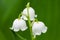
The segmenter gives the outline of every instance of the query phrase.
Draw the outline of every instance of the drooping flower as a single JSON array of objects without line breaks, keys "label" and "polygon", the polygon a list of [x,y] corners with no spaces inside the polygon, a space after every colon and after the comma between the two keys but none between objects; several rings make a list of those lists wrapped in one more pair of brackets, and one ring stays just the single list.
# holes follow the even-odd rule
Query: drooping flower
[{"label": "drooping flower", "polygon": [[38,35],[41,35],[41,33],[46,33],[47,29],[47,28],[43,22],[34,22],[32,27],[32,31],[35,38],[37,34]]},{"label": "drooping flower", "polygon": [[26,22],[22,19],[15,19],[11,28],[10,29],[16,32],[20,31],[18,30],[25,31],[27,28]]},{"label": "drooping flower", "polygon": [[[29,16],[31,21],[34,20],[35,14],[35,10],[31,7],[30,6],[28,12],[29,10]],[[29,19],[25,16],[28,16],[27,9],[28,8],[25,8],[22,13],[23,14],[22,17],[24,20],[28,20]]]}]

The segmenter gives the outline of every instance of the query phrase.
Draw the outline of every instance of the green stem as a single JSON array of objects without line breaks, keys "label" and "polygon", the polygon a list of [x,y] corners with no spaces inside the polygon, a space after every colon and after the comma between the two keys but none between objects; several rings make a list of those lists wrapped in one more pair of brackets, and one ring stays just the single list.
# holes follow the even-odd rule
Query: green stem
[{"label": "green stem", "polygon": [[22,14],[20,13],[18,17],[19,20]]},{"label": "green stem", "polygon": [[28,19],[29,27],[31,38],[33,40],[34,40],[32,33],[32,29],[31,24],[29,12],[29,3],[28,2],[27,7]]},{"label": "green stem", "polygon": [[19,35],[20,34],[14,33],[22,40],[28,40],[26,39]]}]

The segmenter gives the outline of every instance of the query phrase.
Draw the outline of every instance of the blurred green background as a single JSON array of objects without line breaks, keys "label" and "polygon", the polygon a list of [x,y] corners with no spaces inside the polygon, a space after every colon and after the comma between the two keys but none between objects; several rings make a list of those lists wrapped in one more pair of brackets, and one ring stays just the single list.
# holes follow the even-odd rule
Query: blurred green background
[{"label": "blurred green background", "polygon": [[[32,8],[33,7],[34,8],[37,15],[38,15],[38,19],[41,21],[42,21],[47,25],[48,29],[48,31],[46,33],[39,36],[37,36],[36,40],[60,40],[60,0],[0,0],[0,40],[21,40],[21,39],[17,37],[14,33],[15,32],[13,32],[8,28],[11,27],[14,20],[15,19],[17,18],[19,14],[26,6],[27,2],[30,2]],[[26,39],[31,40],[30,36],[29,33],[30,35],[29,30],[27,30],[23,32],[19,31],[18,34],[19,34],[25,38],[28,38]]]}]

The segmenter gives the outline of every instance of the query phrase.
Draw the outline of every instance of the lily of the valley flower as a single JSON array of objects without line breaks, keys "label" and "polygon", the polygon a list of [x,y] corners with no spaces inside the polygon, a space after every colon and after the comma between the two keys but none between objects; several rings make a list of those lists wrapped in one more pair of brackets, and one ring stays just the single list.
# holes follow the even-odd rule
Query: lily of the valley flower
[{"label": "lily of the valley flower", "polygon": [[26,22],[22,19],[15,19],[13,23],[12,28],[9,28],[12,30],[16,32],[20,31],[18,30],[25,31],[27,28]]},{"label": "lily of the valley flower", "polygon": [[[24,31],[28,28],[29,28],[30,32],[31,38],[33,40],[36,38],[36,35],[41,35],[41,33],[46,33],[47,29],[47,28],[43,22],[38,21],[37,16],[36,14],[35,16],[35,11],[32,7],[31,8],[29,4],[31,3],[28,2],[25,9],[19,14],[18,19],[15,19],[11,28],[9,28],[15,32],[18,32],[19,30]],[[23,39],[21,40],[26,40],[24,38],[20,36],[18,34],[19,39],[21,37]],[[28,27],[27,27],[26,23],[26,19],[28,23]]]},{"label": "lily of the valley flower", "polygon": [[35,38],[37,34],[38,35],[41,35],[41,33],[46,33],[47,29],[47,28],[43,22],[34,22],[32,27],[32,31]]},{"label": "lily of the valley flower", "polygon": [[[35,10],[32,7],[29,7],[29,16],[30,16],[30,19],[31,21],[34,20],[34,17],[35,17]],[[24,20],[28,20],[28,18],[26,16],[28,16],[28,13],[27,13],[27,8],[24,9],[22,13],[23,14],[22,17]],[[25,15],[27,15],[25,16]]]}]

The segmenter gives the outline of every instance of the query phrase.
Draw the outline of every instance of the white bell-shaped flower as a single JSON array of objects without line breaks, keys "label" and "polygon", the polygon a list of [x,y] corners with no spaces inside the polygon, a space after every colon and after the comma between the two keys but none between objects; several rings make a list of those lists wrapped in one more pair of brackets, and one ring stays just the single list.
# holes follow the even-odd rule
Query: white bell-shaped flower
[{"label": "white bell-shaped flower", "polygon": [[43,22],[34,22],[32,27],[32,31],[35,38],[37,34],[38,35],[41,35],[41,33],[46,33],[47,29],[47,28]]},{"label": "white bell-shaped flower", "polygon": [[25,31],[27,28],[26,22],[22,19],[15,19],[13,23],[12,28],[9,28],[12,30],[16,32],[20,31],[18,30]]},{"label": "white bell-shaped flower", "polygon": [[[31,21],[34,20],[35,14],[35,10],[31,7],[30,6],[28,12],[29,10],[29,16]],[[27,9],[28,8],[25,8],[22,13],[23,14],[22,17],[24,20],[28,20],[26,16],[28,16]]]}]

